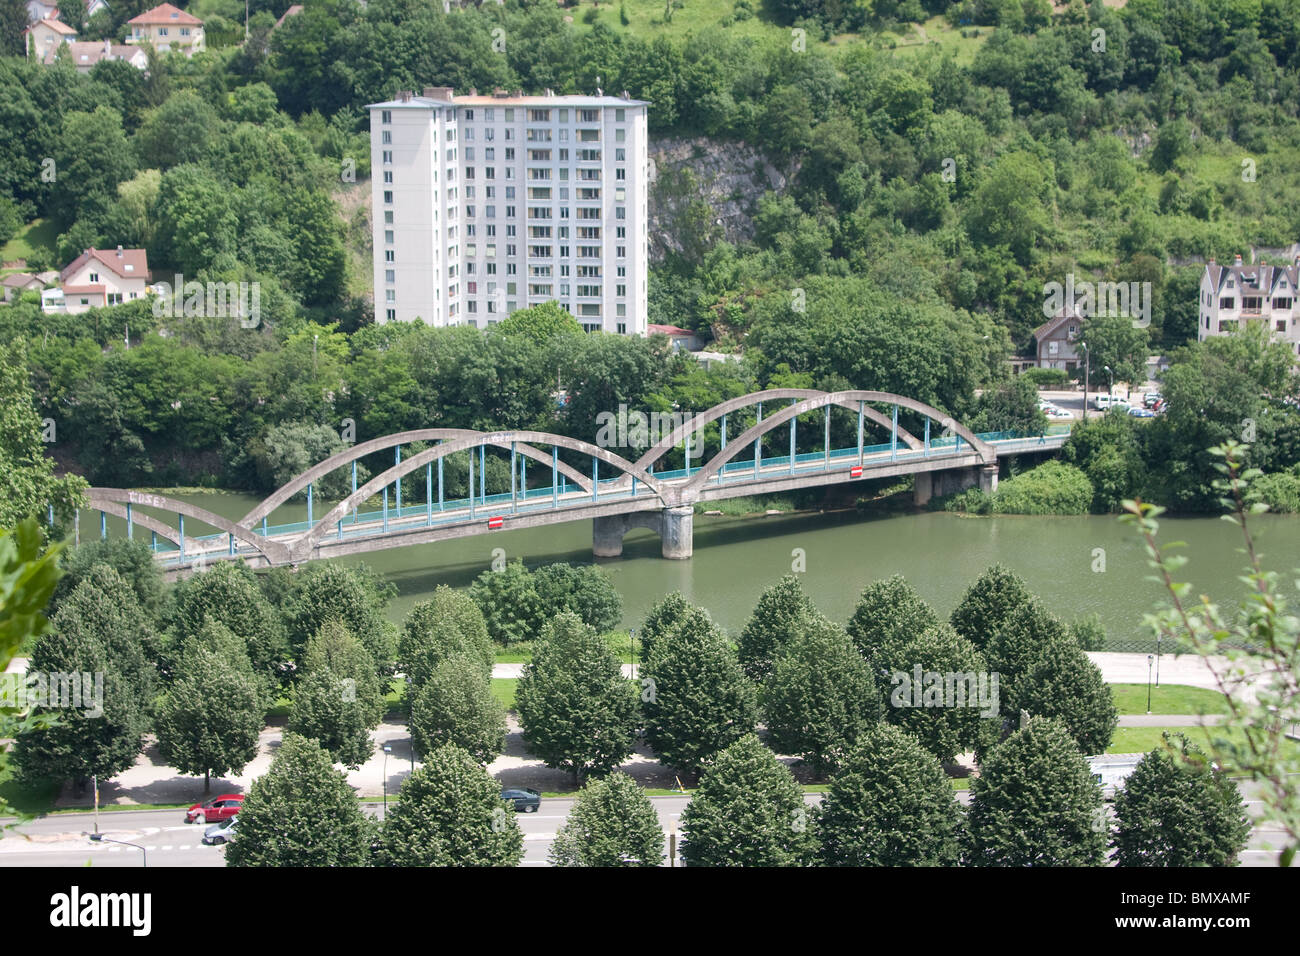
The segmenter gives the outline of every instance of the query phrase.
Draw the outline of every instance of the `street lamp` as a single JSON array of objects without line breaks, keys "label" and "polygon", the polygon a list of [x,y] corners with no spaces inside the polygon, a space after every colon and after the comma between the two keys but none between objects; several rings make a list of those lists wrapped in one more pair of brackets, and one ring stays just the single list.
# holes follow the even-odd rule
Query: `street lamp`
[{"label": "street lamp", "polygon": [[1088,347],[1086,343],[1080,343],[1079,350],[1083,352],[1085,363],[1085,370],[1083,390],[1083,418],[1085,421],[1088,417],[1088,394],[1090,371],[1089,364],[1090,356]]},{"label": "street lamp", "polygon": [[391,745],[385,743],[382,748],[384,756],[383,761],[383,796],[384,818],[386,820],[387,792],[387,773],[386,771],[387,759],[392,750]]},{"label": "street lamp", "polygon": [[147,867],[147,852],[144,846],[134,843],[107,838],[102,833],[94,833],[90,834],[82,834],[89,837],[92,842],[105,842],[128,846],[138,849],[142,852],[142,867]]},{"label": "street lamp", "polygon": [[1156,639],[1157,644],[1156,665],[1156,686],[1159,686],[1160,676],[1160,667],[1161,645],[1162,635],[1157,634]]},{"label": "street lamp", "polygon": [[1108,395],[1109,399],[1113,402],[1113,370],[1108,366],[1104,366],[1104,370],[1108,375],[1109,386]]},{"label": "street lamp", "polygon": [[1151,715],[1151,678],[1152,666],[1154,659],[1153,655],[1148,654],[1148,671],[1147,704],[1146,714]]}]

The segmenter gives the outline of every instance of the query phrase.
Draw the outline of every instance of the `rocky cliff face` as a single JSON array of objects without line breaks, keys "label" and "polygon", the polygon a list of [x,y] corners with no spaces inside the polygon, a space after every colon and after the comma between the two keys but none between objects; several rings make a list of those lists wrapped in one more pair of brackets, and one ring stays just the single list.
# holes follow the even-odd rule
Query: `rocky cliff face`
[{"label": "rocky cliff face", "polygon": [[651,187],[649,197],[649,256],[655,263],[671,252],[693,257],[721,238],[733,243],[753,238],[753,218],[759,198],[768,191],[784,190],[791,175],[776,168],[758,150],[742,142],[725,142],[704,137],[653,139],[649,145]]}]

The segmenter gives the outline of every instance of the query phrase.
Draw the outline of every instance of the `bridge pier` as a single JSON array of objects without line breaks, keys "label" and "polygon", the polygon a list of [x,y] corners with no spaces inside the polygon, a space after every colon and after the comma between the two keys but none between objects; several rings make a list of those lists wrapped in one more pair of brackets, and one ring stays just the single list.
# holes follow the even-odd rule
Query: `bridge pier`
[{"label": "bridge pier", "polygon": [[998,467],[997,462],[987,465],[920,473],[914,474],[914,505],[922,508],[934,497],[942,497],[977,486],[984,492],[990,494],[996,491],[998,483]]},{"label": "bridge pier", "polygon": [[661,536],[663,558],[678,560],[691,558],[693,551],[693,506],[686,505],[667,508],[657,511],[627,513],[593,518],[593,554],[597,557],[609,558],[622,556],[624,535],[634,528],[647,528]]}]

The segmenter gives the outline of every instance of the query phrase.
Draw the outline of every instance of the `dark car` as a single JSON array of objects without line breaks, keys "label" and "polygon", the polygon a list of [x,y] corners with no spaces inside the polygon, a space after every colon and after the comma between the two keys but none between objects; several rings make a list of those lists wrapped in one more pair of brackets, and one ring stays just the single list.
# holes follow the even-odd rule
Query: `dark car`
[{"label": "dark car", "polygon": [[526,788],[512,788],[501,791],[501,799],[513,803],[514,809],[518,812],[536,812],[540,805],[540,792]]},{"label": "dark car", "polygon": [[187,812],[185,819],[186,823],[217,823],[228,819],[236,815],[242,807],[244,796],[240,794],[222,794],[202,803],[191,806]]}]

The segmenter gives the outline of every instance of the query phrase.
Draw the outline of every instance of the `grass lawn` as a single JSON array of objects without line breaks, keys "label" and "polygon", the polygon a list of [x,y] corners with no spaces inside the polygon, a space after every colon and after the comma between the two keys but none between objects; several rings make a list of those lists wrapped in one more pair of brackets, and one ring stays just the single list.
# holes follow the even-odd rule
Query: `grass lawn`
[{"label": "grass lawn", "polygon": [[[957,28],[950,25],[945,16],[934,16],[922,25],[909,25],[909,32],[894,41],[896,53],[904,57],[928,49],[938,49],[952,56],[957,65],[967,67],[971,65],[978,51],[994,30],[989,26],[980,27],[970,26]],[[962,37],[962,30],[975,36]]]},{"label": "grass lawn", "polygon": [[41,247],[48,253],[52,267],[56,267],[55,262],[57,255],[57,228],[52,219],[36,219],[19,231],[17,235],[0,248],[0,262],[6,262],[29,258],[37,247]]},{"label": "grass lawn", "polygon": [[60,783],[51,781],[28,785],[15,781],[12,761],[0,775],[0,797],[15,811],[25,813],[38,814],[50,811],[61,787]]},{"label": "grass lawn", "polygon": [[[1190,741],[1204,749],[1208,748],[1211,732],[1223,733],[1216,728],[1186,727],[1140,727],[1138,728],[1117,728],[1111,745],[1107,750],[1108,753],[1146,753],[1163,746],[1162,732],[1185,734]],[[1282,753],[1290,758],[1293,762],[1300,761],[1300,743],[1287,740],[1282,743]],[[1229,739],[1239,739],[1239,734],[1232,734]]]},{"label": "grass lawn", "polygon": [[491,678],[491,690],[495,698],[509,711],[515,710],[515,697],[518,680],[514,678]]},{"label": "grass lawn", "polygon": [[[1151,688],[1151,714],[1181,715],[1219,714],[1227,712],[1227,705],[1222,695],[1216,691],[1182,685],[1163,685]],[[1127,715],[1137,714],[1142,715],[1147,713],[1147,686],[1143,684],[1111,684],[1112,695],[1119,713]]]},{"label": "grass lawn", "polygon": [[[385,713],[402,712],[404,708],[405,682],[404,678],[397,678],[392,681],[392,689],[384,697]],[[274,718],[287,718],[292,708],[292,698],[286,695],[278,698],[274,705],[270,707],[266,715],[268,720]]]}]

